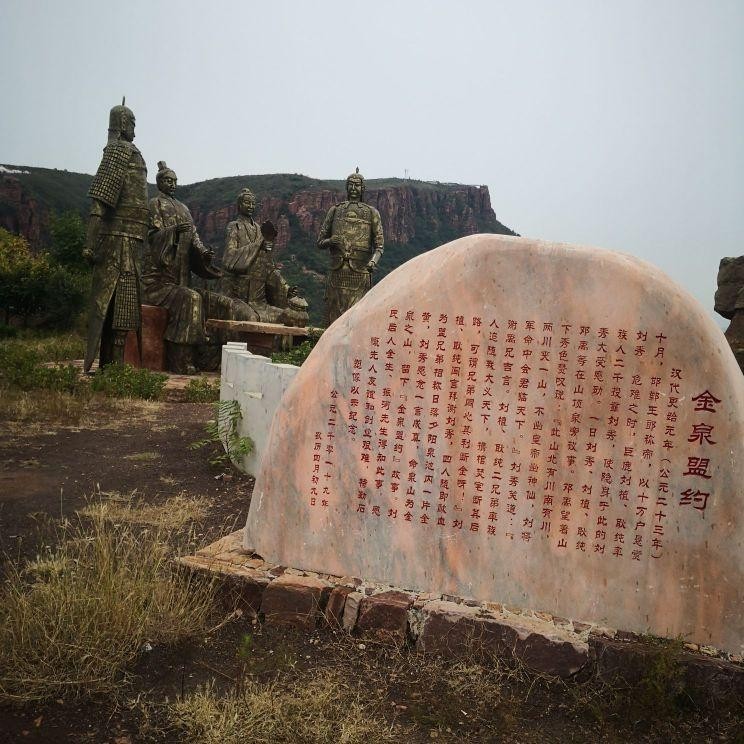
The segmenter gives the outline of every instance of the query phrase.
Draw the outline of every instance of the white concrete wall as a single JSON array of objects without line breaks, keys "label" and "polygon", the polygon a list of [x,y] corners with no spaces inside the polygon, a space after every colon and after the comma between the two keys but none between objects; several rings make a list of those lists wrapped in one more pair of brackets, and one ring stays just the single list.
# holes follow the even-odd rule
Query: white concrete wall
[{"label": "white concrete wall", "polygon": [[223,346],[222,353],[220,401],[238,400],[243,417],[239,427],[239,435],[250,437],[254,443],[254,451],[237,464],[246,473],[256,476],[266,445],[270,427],[274,414],[286,389],[300,368],[293,365],[272,363],[269,358],[256,355],[248,351],[246,343],[230,342]]}]

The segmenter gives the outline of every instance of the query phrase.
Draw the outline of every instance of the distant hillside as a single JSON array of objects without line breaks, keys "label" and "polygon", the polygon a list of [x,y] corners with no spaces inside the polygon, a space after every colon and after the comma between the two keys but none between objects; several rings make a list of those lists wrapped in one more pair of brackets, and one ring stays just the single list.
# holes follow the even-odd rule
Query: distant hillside
[{"label": "distant hillside", "polygon": [[[328,208],[344,199],[344,181],[324,181],[296,174],[274,174],[218,178],[178,187],[177,196],[189,206],[203,240],[221,257],[226,224],[236,216],[236,196],[241,188],[248,186],[255,192],[259,203],[257,220],[270,219],[279,227],[276,256],[288,281],[300,286],[311,305],[311,320],[320,323],[323,311],[323,287],[328,255],[314,247],[318,230]],[[367,181],[365,200],[380,210],[385,236],[385,251],[376,276],[377,280],[414,256],[461,236],[478,232],[516,234],[497,220],[491,205],[487,187],[396,179],[372,179]],[[48,240],[50,218],[53,213],[73,210],[85,215],[88,209],[87,192],[92,176],[60,170],[19,166],[5,166],[19,173],[0,172],[0,226],[26,237],[35,248],[42,248]]]}]

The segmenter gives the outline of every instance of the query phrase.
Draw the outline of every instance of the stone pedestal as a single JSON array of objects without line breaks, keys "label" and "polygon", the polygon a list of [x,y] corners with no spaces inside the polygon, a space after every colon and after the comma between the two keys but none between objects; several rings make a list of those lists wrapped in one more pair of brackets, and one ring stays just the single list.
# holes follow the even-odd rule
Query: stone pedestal
[{"label": "stone pedestal", "polygon": [[125,363],[155,371],[165,371],[166,367],[164,333],[167,325],[168,315],[167,309],[156,306],[141,305],[142,317],[142,327],[141,331],[142,343],[142,353],[140,358],[137,333],[133,332],[129,333],[126,340],[124,359]]}]

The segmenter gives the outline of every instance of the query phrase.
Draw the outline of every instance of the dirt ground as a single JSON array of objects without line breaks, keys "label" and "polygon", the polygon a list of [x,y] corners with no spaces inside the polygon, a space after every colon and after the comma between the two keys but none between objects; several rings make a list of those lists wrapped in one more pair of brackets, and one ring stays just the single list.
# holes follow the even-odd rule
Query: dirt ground
[{"label": "dirt ground", "polygon": [[[538,683],[488,704],[478,716],[468,715],[459,696],[449,696],[428,673],[419,674],[413,656],[336,637],[328,630],[308,634],[251,626],[247,619],[229,623],[204,639],[177,647],[156,647],[143,655],[126,683],[120,701],[96,700],[80,704],[60,701],[16,708],[0,708],[0,742],[103,742],[125,744],[142,741],[142,702],[173,700],[209,681],[222,686],[233,685],[245,668],[245,658],[237,652],[248,633],[251,639],[250,671],[256,679],[268,678],[282,669],[309,670],[338,666],[369,681],[370,688],[379,686],[390,716],[409,723],[414,732],[405,741],[599,742],[667,741],[690,742],[744,741],[740,727],[696,714],[658,726],[641,718],[586,715],[578,721],[559,692]],[[75,519],[75,512],[104,493],[135,494],[156,505],[177,494],[205,497],[209,504],[208,516],[191,537],[195,547],[205,545],[245,522],[253,480],[235,471],[208,465],[206,453],[188,447],[203,436],[205,424],[213,412],[208,404],[170,403],[135,406],[127,413],[81,428],[50,427],[48,431],[27,433],[0,423],[0,555],[13,558],[34,556],[51,537],[56,519]],[[157,741],[180,741],[164,735]]]}]

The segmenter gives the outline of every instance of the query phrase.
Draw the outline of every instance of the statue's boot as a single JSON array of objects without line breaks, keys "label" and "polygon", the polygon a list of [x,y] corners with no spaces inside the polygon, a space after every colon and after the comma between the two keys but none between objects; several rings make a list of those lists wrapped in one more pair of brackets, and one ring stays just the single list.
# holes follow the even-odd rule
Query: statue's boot
[{"label": "statue's boot", "polygon": [[124,364],[124,350],[128,331],[124,330],[115,330],[107,333],[101,338],[100,353],[100,361],[99,366],[103,367],[109,364]]},{"label": "statue's boot", "polygon": [[166,366],[169,371],[176,374],[193,375],[197,374],[197,370],[195,362],[195,346],[188,344],[179,344],[166,341]]}]

